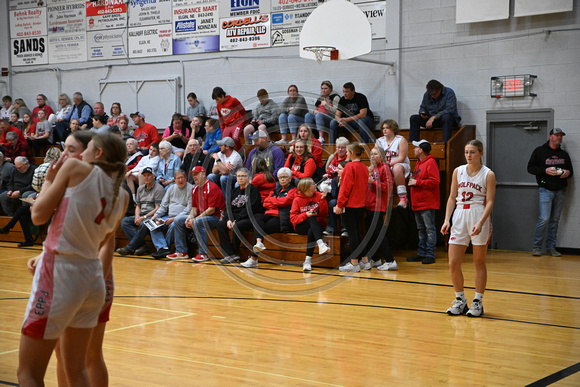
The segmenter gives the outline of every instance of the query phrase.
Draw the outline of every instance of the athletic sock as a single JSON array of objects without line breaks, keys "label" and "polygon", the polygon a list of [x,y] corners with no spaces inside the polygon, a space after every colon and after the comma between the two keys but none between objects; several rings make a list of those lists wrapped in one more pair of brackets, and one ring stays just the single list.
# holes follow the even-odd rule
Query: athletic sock
[{"label": "athletic sock", "polygon": [[464,291],[460,291],[462,292],[455,292],[456,296],[456,298],[460,298],[463,299],[465,298],[465,294]]},{"label": "athletic sock", "polygon": [[474,300],[479,300],[481,302],[483,295],[483,293],[480,293],[476,292],[475,295]]},{"label": "athletic sock", "polygon": [[322,239],[320,239],[316,241],[319,248],[322,248],[324,245],[324,243]]},{"label": "athletic sock", "polygon": [[305,261],[306,262],[310,263],[311,262],[311,258],[313,257],[309,256],[306,256]]}]

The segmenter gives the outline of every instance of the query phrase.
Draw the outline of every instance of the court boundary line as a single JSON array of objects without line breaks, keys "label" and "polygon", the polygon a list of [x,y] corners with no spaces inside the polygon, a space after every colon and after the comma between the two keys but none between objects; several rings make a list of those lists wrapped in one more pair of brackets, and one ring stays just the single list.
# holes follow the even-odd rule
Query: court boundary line
[{"label": "court boundary line", "polygon": [[553,384],[570,376],[580,371],[580,362],[573,365],[562,370],[556,372],[526,386],[527,387],[542,387],[547,386]]}]

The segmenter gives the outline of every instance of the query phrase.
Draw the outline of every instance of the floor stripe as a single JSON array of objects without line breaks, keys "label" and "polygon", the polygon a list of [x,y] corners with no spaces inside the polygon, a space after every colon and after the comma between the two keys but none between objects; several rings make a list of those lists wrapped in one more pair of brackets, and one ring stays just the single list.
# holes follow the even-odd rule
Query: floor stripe
[{"label": "floor stripe", "polygon": [[559,381],[580,371],[580,363],[576,363],[575,365],[569,367],[555,373],[537,381],[526,386],[527,387],[541,387],[550,385]]},{"label": "floor stripe", "polygon": [[127,326],[115,329],[107,330],[106,329],[106,333],[109,333],[116,332],[143,326],[160,323],[161,322],[169,321],[179,319],[185,317],[189,317],[195,315],[194,313],[189,313],[184,315],[158,320],[153,321],[144,323]]},{"label": "floor stripe", "polygon": [[19,386],[19,384],[17,383],[10,382],[2,380],[0,380],[0,385],[15,386]]}]

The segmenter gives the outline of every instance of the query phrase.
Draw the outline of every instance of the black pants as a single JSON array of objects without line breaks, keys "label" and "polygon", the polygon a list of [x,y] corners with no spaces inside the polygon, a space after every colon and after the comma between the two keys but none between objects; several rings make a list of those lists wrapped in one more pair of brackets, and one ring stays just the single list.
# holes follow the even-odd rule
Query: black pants
[{"label": "black pants", "polygon": [[231,242],[229,236],[227,224],[227,220],[221,220],[217,225],[217,229],[219,237],[220,244],[222,248],[224,257],[236,255],[239,255],[239,249],[242,236],[242,232],[251,230],[253,229],[253,225],[250,219],[246,219],[242,220],[237,220],[232,230],[232,237]]},{"label": "black pants", "polygon": [[322,227],[315,216],[308,218],[304,221],[295,226],[295,230],[298,234],[303,235],[307,235],[307,244],[306,255],[312,257],[316,246],[316,241],[322,238]]},{"label": "black pants", "polygon": [[14,214],[11,220],[6,224],[5,228],[9,230],[15,226],[17,222],[20,222],[21,226],[26,242],[32,242],[33,240],[32,234],[30,230],[31,220],[31,214],[29,205],[23,205],[17,209]]},{"label": "black pants", "polygon": [[350,251],[350,259],[359,259],[362,255],[365,246],[361,245],[362,239],[359,230],[359,226],[362,224],[366,210],[366,207],[354,208],[346,207],[342,217],[342,221],[347,232],[349,240],[348,243]]},{"label": "black pants", "polygon": [[364,239],[370,238],[363,251],[362,256],[367,256],[370,260],[377,261],[382,257],[387,262],[392,262],[394,259],[386,235],[388,226],[384,224],[385,212],[371,211],[367,209],[366,212],[366,221],[365,219],[367,234]]},{"label": "black pants", "polygon": [[51,142],[47,139],[49,138],[43,138],[41,139],[27,139],[29,146],[33,148],[35,157],[36,156],[40,156],[40,149],[45,146],[50,145],[51,145]]}]

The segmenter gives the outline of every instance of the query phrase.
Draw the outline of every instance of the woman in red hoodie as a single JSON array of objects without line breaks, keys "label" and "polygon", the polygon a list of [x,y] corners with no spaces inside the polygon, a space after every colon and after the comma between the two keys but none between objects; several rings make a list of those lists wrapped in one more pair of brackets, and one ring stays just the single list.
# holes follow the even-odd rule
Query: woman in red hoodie
[{"label": "woman in red hoodie", "polygon": [[298,185],[298,191],[291,208],[290,219],[297,233],[301,235],[308,235],[307,242],[306,257],[303,266],[303,271],[311,271],[311,261],[314,251],[316,242],[320,255],[324,254],[331,249],[322,239],[322,235],[324,220],[328,215],[328,207],[325,199],[326,192],[321,193],[317,192],[317,188],[314,182],[311,178],[305,178],[300,181]]},{"label": "woman in red hoodie", "polygon": [[224,90],[220,87],[214,87],[212,94],[212,98],[216,101],[221,130],[222,132],[222,137],[232,137],[235,143],[235,149],[239,150],[242,145],[240,139],[241,132],[248,122],[246,112],[239,100],[226,94]]},{"label": "woman in red hoodie", "polygon": [[361,239],[359,231],[359,226],[363,219],[366,211],[365,204],[366,193],[368,182],[369,171],[360,159],[365,149],[358,143],[351,143],[347,148],[347,156],[351,161],[345,167],[342,175],[340,188],[336,206],[334,208],[334,212],[338,215],[342,214],[342,220],[348,234],[351,261],[338,269],[343,272],[360,272],[359,259],[362,255],[364,247],[361,243]]},{"label": "woman in red hoodie", "polygon": [[272,174],[269,169],[265,159],[261,157],[254,157],[252,163],[252,172],[253,178],[251,184],[259,190],[261,197],[262,203],[269,196],[276,187],[276,182]]},{"label": "woman in red hoodie", "polygon": [[293,148],[293,153],[290,153],[285,163],[284,167],[290,168],[292,172],[292,176],[297,179],[312,178],[317,182],[321,176],[316,176],[317,168],[315,160],[309,149],[309,148],[305,140],[298,139],[300,140],[295,141]]},{"label": "woman in red hoodie", "polygon": [[[369,168],[370,174],[368,178],[368,187],[366,195],[366,237],[369,241],[364,250],[360,265],[361,270],[369,270],[373,267],[377,267],[380,270],[395,270],[399,267],[394,259],[386,237],[386,233],[390,217],[390,213],[385,217],[387,211],[390,207],[392,198],[393,176],[390,168],[385,162],[385,152],[380,146],[376,145],[372,150],[370,154],[371,164]],[[381,265],[381,257],[385,259],[385,263]],[[373,257],[378,258],[373,260]]]},{"label": "woman in red hoodie", "polygon": [[[319,140],[313,137],[312,130],[308,124],[302,124],[298,130],[298,139],[301,139],[305,141],[313,156],[317,167],[322,168],[325,162],[322,159],[322,155],[323,151],[322,146]],[[288,152],[293,153],[293,148],[295,147],[291,146]]]}]

